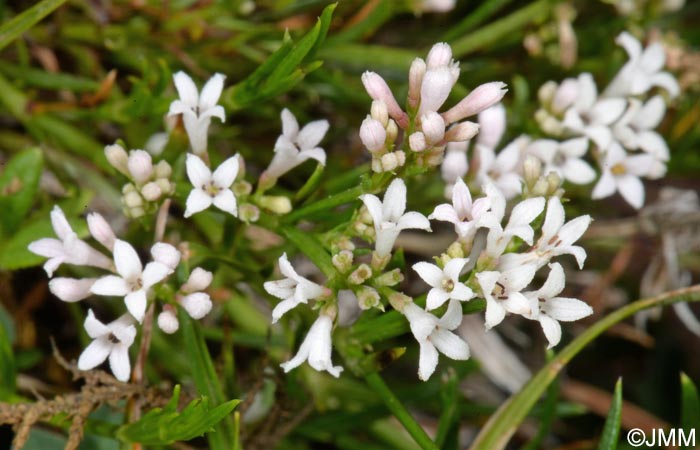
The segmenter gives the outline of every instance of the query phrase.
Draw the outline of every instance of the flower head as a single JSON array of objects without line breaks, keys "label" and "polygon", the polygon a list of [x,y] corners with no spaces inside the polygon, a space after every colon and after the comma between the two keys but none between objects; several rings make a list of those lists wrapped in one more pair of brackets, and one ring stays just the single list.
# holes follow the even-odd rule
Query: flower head
[{"label": "flower head", "polygon": [[279,267],[281,272],[286,278],[275,281],[269,281],[264,283],[264,288],[269,294],[274,296],[283,300],[272,310],[272,323],[276,323],[284,314],[301,303],[307,304],[308,300],[317,298],[327,293],[325,288],[297,274],[287,257],[285,252],[279,259]]},{"label": "flower head", "polygon": [[376,245],[375,250],[379,257],[384,257],[390,254],[396,239],[401,231],[407,229],[422,229],[430,232],[430,223],[425,216],[417,212],[405,212],[406,206],[406,186],[402,179],[397,178],[389,185],[382,201],[373,194],[365,194],[360,196],[373,220],[376,234]]},{"label": "flower head", "polygon": [[187,198],[184,217],[188,217],[213,205],[220,209],[237,217],[237,202],[231,187],[238,174],[239,168],[238,155],[233,156],[222,163],[213,173],[199,157],[193,154],[188,154],[186,165],[188,178],[194,187]]},{"label": "flower head", "polygon": [[446,221],[452,223],[460,240],[467,242],[473,238],[479,228],[484,227],[490,227],[494,224],[492,215],[488,214],[491,206],[491,202],[489,198],[481,198],[473,201],[469,189],[461,178],[458,178],[452,190],[452,204],[442,204],[437,206],[433,212],[428,218],[432,220]]},{"label": "flower head", "polygon": [[124,382],[128,381],[131,369],[128,351],[136,336],[136,329],[129,315],[124,315],[118,319],[106,325],[95,318],[94,313],[90,309],[84,324],[86,332],[93,340],[82,353],[78,361],[78,369],[83,370],[90,370],[101,364],[109,357],[109,363],[113,374],[120,381]]},{"label": "flower head", "polygon": [[54,206],[51,215],[52,226],[58,238],[43,238],[29,244],[28,248],[32,253],[49,258],[43,267],[50,278],[53,273],[62,263],[91,266],[109,270],[112,265],[110,259],[80,239],[73,230],[59,206]]},{"label": "flower head", "polygon": [[468,344],[452,332],[462,323],[462,309],[459,301],[451,300],[445,313],[442,318],[438,318],[411,302],[405,305],[401,311],[409,322],[411,331],[420,346],[420,351],[418,375],[421,380],[427,381],[436,369],[438,361],[438,351],[454,360],[467,360],[470,355]]},{"label": "flower head", "polygon": [[460,273],[469,260],[466,258],[454,258],[447,263],[443,269],[434,264],[424,262],[420,262],[413,265],[413,268],[424,281],[432,287],[428,293],[426,303],[426,309],[429,310],[435,309],[443,305],[449,299],[461,301],[466,301],[472,298],[474,294],[471,289],[459,280]]},{"label": "flower head", "polygon": [[534,264],[526,264],[509,270],[501,271],[485,271],[475,274],[487,303],[485,317],[485,326],[489,329],[499,324],[504,319],[506,312],[521,315],[528,315],[533,313],[531,304],[521,292],[533,279],[537,269]]},{"label": "flower head", "polygon": [[174,75],[174,82],[180,98],[171,103],[168,116],[182,114],[184,126],[189,138],[193,152],[199,155],[204,154],[207,150],[208,130],[212,117],[216,117],[225,123],[225,112],[222,106],[216,105],[222,92],[225,76],[218,73],[210,78],[199,93],[192,79],[181,70]]}]

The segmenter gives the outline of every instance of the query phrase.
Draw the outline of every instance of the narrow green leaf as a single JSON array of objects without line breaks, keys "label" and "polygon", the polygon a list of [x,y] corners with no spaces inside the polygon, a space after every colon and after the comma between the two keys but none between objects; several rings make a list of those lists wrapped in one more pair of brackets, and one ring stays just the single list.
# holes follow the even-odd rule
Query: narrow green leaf
[{"label": "narrow green leaf", "polygon": [[690,378],[685,374],[681,372],[682,403],[681,418],[681,425],[684,431],[688,433],[694,429],[700,432],[700,398],[697,387]]},{"label": "narrow green leaf", "polygon": [[0,50],[6,46],[20,35],[64,3],[67,0],[43,0],[33,6],[15,17],[0,27]]},{"label": "narrow green leaf", "polygon": [[616,382],[613,400],[605,424],[598,447],[598,450],[616,450],[620,431],[622,408],[622,380],[621,378]]},{"label": "narrow green leaf", "polygon": [[14,393],[16,381],[15,363],[10,336],[10,330],[6,329],[4,322],[0,322],[0,399],[6,399]]},{"label": "narrow green leaf", "polygon": [[20,79],[23,84],[46,89],[59,90],[69,90],[75,92],[91,92],[95,91],[100,87],[100,83],[91,79],[77,76],[67,73],[53,73],[38,69],[22,67],[5,61],[0,61],[0,71],[13,79]]},{"label": "narrow green leaf", "polygon": [[164,408],[156,408],[148,412],[139,421],[123,425],[117,432],[117,437],[123,441],[131,443],[137,442],[147,445],[167,445],[177,441],[187,441],[213,431],[213,427],[231,413],[240,401],[236,400],[231,400],[213,408],[209,406],[208,398],[204,397],[194,400],[180,412],[176,412],[180,393],[180,386],[176,385],[172,398]]},{"label": "narrow green leaf", "polygon": [[458,24],[453,27],[443,36],[442,40],[447,42],[457,38],[463,35],[477,26],[511,2],[513,0],[492,0],[487,2],[483,2],[472,12],[464,17]]},{"label": "narrow green leaf", "polygon": [[13,233],[31,209],[35,199],[43,166],[43,159],[41,150],[37,148],[30,148],[16,155],[9,161],[0,175],[0,209],[3,213],[1,219],[2,230],[7,233]]}]

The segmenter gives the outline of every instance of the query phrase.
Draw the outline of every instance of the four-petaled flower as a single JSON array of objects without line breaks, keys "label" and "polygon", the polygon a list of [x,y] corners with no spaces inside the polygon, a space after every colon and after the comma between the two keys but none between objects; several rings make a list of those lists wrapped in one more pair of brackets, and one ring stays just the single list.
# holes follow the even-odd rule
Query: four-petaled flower
[{"label": "four-petaled flower", "polygon": [[475,274],[481,288],[483,297],[486,301],[485,326],[489,329],[499,324],[504,319],[506,312],[519,315],[525,315],[532,314],[531,305],[528,300],[521,292],[533,279],[537,269],[533,263],[500,272],[496,271],[485,271]]},{"label": "four-petaled flower", "polygon": [[166,278],[174,270],[159,262],[150,262],[143,268],[140,258],[132,246],[127,242],[117,239],[114,244],[114,261],[118,275],[108,275],[96,280],[91,289],[93,294],[107,296],[123,296],[129,313],[140,323],[143,319],[147,303],[147,293],[152,286]]},{"label": "four-petaled flower", "polygon": [[264,173],[264,177],[270,179],[276,179],[301,164],[308,159],[313,159],[325,166],[326,155],[324,150],[318,146],[329,128],[328,120],[317,120],[309,123],[300,129],[298,121],[286,107],[281,113],[282,123],[282,134],[278,138],[274,148],[275,153],[269,166]]},{"label": "four-petaled flower", "polygon": [[552,348],[558,344],[561,338],[561,326],[558,321],[575,321],[591,315],[593,311],[589,305],[579,299],[560,297],[558,296],[565,287],[565,275],[562,266],[558,263],[552,263],[550,267],[550,272],[547,279],[541,288],[537,291],[523,293],[532,302],[532,314],[524,316],[533,320],[538,320],[549,343],[548,348]]},{"label": "four-petaled flower", "polygon": [[238,154],[229,158],[220,165],[213,173],[199,157],[193,154],[188,154],[186,164],[188,178],[194,187],[187,198],[184,217],[188,217],[209,207],[213,204],[218,208],[237,217],[237,202],[231,187],[238,174],[239,168]]},{"label": "four-petaled flower", "polygon": [[472,298],[474,294],[471,289],[459,280],[460,273],[469,260],[466,258],[454,258],[447,263],[443,269],[433,264],[425,262],[419,262],[413,265],[413,268],[424,281],[432,287],[427,296],[426,305],[426,310],[432,310],[441,306],[449,299],[461,301],[466,301]]},{"label": "four-petaled flower", "polygon": [[54,206],[51,215],[52,226],[58,238],[43,238],[29,244],[28,248],[32,253],[49,258],[43,266],[46,272],[50,278],[53,273],[62,263],[92,266],[109,270],[112,264],[110,259],[80,239],[73,230],[59,206]]},{"label": "four-petaled flower", "polygon": [[467,242],[471,240],[479,228],[484,227],[489,228],[495,224],[493,215],[488,213],[491,206],[491,202],[489,198],[485,197],[473,201],[469,189],[460,177],[454,185],[452,193],[452,204],[442,204],[437,206],[428,218],[434,220],[444,221],[452,223],[460,240]]},{"label": "four-petaled flower", "polygon": [[308,360],[309,365],[317,371],[326,371],[337,378],[343,370],[343,366],[334,366],[331,359],[332,346],[331,333],[334,319],[323,311],[316,320],[309,330],[296,355],[290,360],[280,365],[286,373],[302,364],[303,362]]},{"label": "four-petaled flower", "polygon": [[171,103],[168,116],[182,114],[184,126],[189,138],[192,151],[199,155],[204,154],[207,150],[207,136],[212,116],[216,117],[225,123],[225,112],[222,106],[216,105],[222,92],[225,76],[218,73],[210,78],[199,93],[193,80],[185,73],[181,71],[174,75],[174,82],[180,98]]},{"label": "four-petaled flower", "polygon": [[124,382],[128,381],[131,369],[128,351],[136,336],[136,329],[130,316],[126,314],[106,325],[95,318],[94,313],[90,309],[84,324],[86,332],[93,340],[82,353],[78,361],[78,369],[83,370],[90,370],[101,364],[109,357],[109,363],[113,374],[120,381]]},{"label": "four-petaled flower", "polygon": [[314,299],[320,297],[326,293],[325,288],[297,274],[288,259],[285,252],[279,259],[279,267],[281,272],[286,278],[275,281],[269,281],[264,283],[264,288],[269,294],[274,296],[283,300],[272,310],[272,323],[276,323],[284,314],[301,303],[306,304],[309,299]]},{"label": "four-petaled flower", "polygon": [[438,318],[411,302],[404,306],[402,312],[409,322],[410,328],[420,347],[419,365],[418,374],[419,378],[424,381],[428,380],[435,370],[438,362],[438,351],[454,360],[467,360],[470,355],[469,347],[467,343],[452,332],[462,323],[462,314],[461,303],[455,300],[451,300],[445,313],[442,318]]},{"label": "four-petaled flower", "polygon": [[565,179],[575,184],[587,184],[591,182],[596,178],[596,174],[592,167],[583,159],[589,147],[588,138],[584,137],[579,137],[560,142],[548,139],[541,139],[531,142],[526,149],[526,152],[535,156],[544,163],[544,167],[543,171],[545,174],[551,171],[555,172]]},{"label": "four-petaled flower", "polygon": [[376,234],[376,241],[375,250],[378,256],[385,257],[390,254],[396,239],[401,231],[407,229],[422,229],[430,232],[430,223],[425,216],[417,212],[410,212],[404,213],[406,208],[406,187],[403,179],[397,178],[389,185],[382,202],[375,195],[367,194],[360,196],[373,220]]}]

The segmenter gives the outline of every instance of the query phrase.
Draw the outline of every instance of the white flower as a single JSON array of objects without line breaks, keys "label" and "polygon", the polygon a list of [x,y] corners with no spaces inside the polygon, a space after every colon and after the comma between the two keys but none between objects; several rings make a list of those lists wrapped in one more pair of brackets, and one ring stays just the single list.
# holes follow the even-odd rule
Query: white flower
[{"label": "white flower", "polygon": [[531,303],[521,292],[533,279],[537,269],[534,264],[524,264],[509,270],[500,271],[485,271],[477,273],[476,277],[482,290],[483,295],[487,303],[485,317],[485,327],[490,329],[502,322],[507,312],[519,315],[527,315],[532,314]]},{"label": "white flower", "polygon": [[365,194],[360,196],[373,220],[376,234],[376,241],[375,250],[378,256],[384,257],[390,254],[396,239],[401,231],[407,229],[422,229],[430,232],[430,223],[425,216],[417,212],[410,212],[404,213],[406,208],[406,186],[402,179],[397,178],[389,185],[382,201],[373,194]]},{"label": "white flower", "polygon": [[498,103],[482,111],[478,115],[478,122],[480,127],[477,139],[477,144],[491,148],[496,148],[502,137],[505,131],[506,123],[506,112],[502,103]]},{"label": "white flower", "polygon": [[478,199],[473,202],[469,189],[461,178],[458,178],[452,190],[452,204],[442,204],[437,206],[428,218],[432,220],[446,221],[452,223],[460,240],[467,242],[473,238],[478,228],[485,227],[490,227],[494,225],[493,216],[488,214],[491,204],[490,198],[482,198]]},{"label": "white flower", "polygon": [[454,360],[467,360],[470,355],[468,344],[450,331],[457,328],[462,322],[461,302],[453,300],[449,302],[447,310],[440,320],[432,314],[424,310],[413,303],[406,304],[401,312],[409,322],[410,328],[420,347],[420,351],[418,375],[421,380],[427,381],[436,369],[438,361],[438,351]]},{"label": "white flower", "polygon": [[565,274],[561,265],[553,262],[550,266],[550,272],[544,284],[539,290],[532,292],[527,292],[523,294],[531,301],[533,314],[525,317],[534,320],[538,320],[549,343],[548,348],[552,348],[558,344],[561,338],[561,327],[558,321],[575,321],[590,315],[594,312],[591,307],[581,300],[571,298],[557,297],[565,287]]},{"label": "white flower", "polygon": [[109,363],[113,374],[120,381],[124,382],[128,381],[131,369],[128,351],[136,336],[136,329],[133,324],[130,316],[124,315],[118,319],[106,325],[95,318],[94,313],[90,309],[84,324],[86,332],[94,340],[82,353],[78,361],[78,369],[83,370],[90,370],[101,364],[109,357]]},{"label": "white flower", "polygon": [[207,140],[208,130],[212,117],[216,117],[225,123],[225,112],[222,106],[216,105],[222,92],[225,76],[218,73],[211,77],[204,86],[200,95],[192,79],[181,70],[174,75],[174,82],[180,98],[171,103],[168,116],[182,114],[184,126],[189,138],[193,152],[200,155],[207,151]]},{"label": "white flower", "polygon": [[665,114],[666,106],[662,97],[656,95],[643,104],[638,99],[631,99],[627,110],[614,126],[613,131],[615,138],[626,148],[632,150],[640,149],[662,161],[667,161],[670,157],[669,149],[663,137],[653,130],[659,125]]},{"label": "white flower", "polygon": [[475,150],[476,151],[475,158],[478,162],[478,168],[476,176],[476,181],[479,185],[483,185],[491,183],[497,186],[506,198],[513,198],[521,192],[522,188],[522,181],[519,173],[521,164],[521,159],[522,153],[529,140],[528,136],[520,136],[506,146],[496,155],[494,149],[480,145],[476,145]]},{"label": "white flower", "polygon": [[88,297],[92,294],[91,287],[97,279],[91,278],[78,279],[58,277],[49,281],[49,288],[52,293],[61,300],[67,302],[76,302],[84,299]]},{"label": "white flower", "polygon": [[547,211],[541,231],[541,236],[535,245],[526,253],[508,253],[501,256],[498,266],[502,270],[506,270],[527,264],[534,263],[538,269],[547,264],[552,257],[567,254],[573,255],[581,269],[587,256],[583,247],[573,245],[583,234],[587,230],[592,218],[588,215],[580,216],[566,223],[564,209],[559,198],[555,196],[550,198],[547,204]]},{"label": "white flower", "polygon": [[552,171],[574,184],[587,184],[596,179],[596,173],[587,162],[583,160],[588,148],[588,139],[585,137],[579,137],[560,142],[548,139],[541,139],[531,142],[526,149],[526,152],[535,156],[543,162],[545,166],[543,170],[545,174]]},{"label": "white flower", "polygon": [[333,366],[331,359],[332,346],[331,335],[333,320],[330,316],[322,312],[311,327],[306,337],[302,343],[296,355],[290,360],[280,365],[286,373],[297,367],[307,360],[310,366],[318,371],[326,371],[335,377],[338,378],[343,370],[343,366]]},{"label": "white flower", "polygon": [[[427,69],[421,80],[420,97],[420,103],[417,115],[419,118],[430,112],[437,112],[447,99],[454,85],[459,77],[459,64],[452,59],[452,52],[450,46],[445,43],[438,43],[432,47],[426,59]],[[451,123],[459,119],[450,121],[445,120],[445,123]]]},{"label": "white flower", "polygon": [[663,164],[649,154],[628,155],[618,143],[614,142],[608,149],[602,159],[602,174],[592,192],[592,199],[599,199],[608,197],[619,191],[623,198],[637,210],[643,206],[645,197],[644,186],[639,177],[653,174],[658,164]]},{"label": "white flower", "polygon": [[176,314],[174,310],[170,305],[166,305],[161,313],[157,316],[157,324],[159,328],[163,331],[168,334],[172,334],[176,332],[179,328],[179,322],[177,318]]},{"label": "white flower", "polygon": [[105,296],[123,296],[128,310],[139,323],[143,320],[147,303],[147,293],[149,289],[172,273],[172,269],[159,262],[149,262],[144,269],[138,255],[130,244],[121,240],[116,240],[114,247],[114,261],[118,275],[108,275],[96,280],[91,289],[92,293]]},{"label": "white flower", "polygon": [[326,292],[325,288],[297,274],[288,259],[285,252],[279,259],[279,267],[281,272],[286,278],[275,281],[269,281],[264,283],[264,288],[269,294],[274,296],[283,300],[272,310],[272,323],[276,323],[284,314],[301,303],[306,304],[309,299],[314,299],[320,297]]},{"label": "white flower", "polygon": [[427,296],[426,305],[426,310],[432,310],[441,306],[449,299],[461,301],[466,301],[472,298],[474,294],[471,289],[459,280],[460,273],[468,261],[468,258],[454,258],[447,263],[443,269],[433,264],[425,262],[416,263],[412,267],[424,281],[432,287]]},{"label": "white flower", "polygon": [[55,206],[50,214],[53,228],[58,238],[43,238],[29,244],[28,248],[32,253],[49,258],[44,265],[44,269],[50,278],[53,273],[62,263],[92,266],[109,270],[112,265],[110,259],[81,240],[73,230],[59,206]]},{"label": "white flower", "polygon": [[513,237],[517,236],[531,246],[535,235],[531,223],[544,210],[545,200],[541,197],[526,199],[520,202],[512,209],[509,220],[505,228],[500,225],[505,215],[506,199],[497,187],[492,184],[486,184],[484,189],[491,206],[489,229],[487,240],[486,254],[493,258],[497,258],[503,253]]},{"label": "white flower", "polygon": [[651,43],[644,50],[639,40],[626,32],[622,32],[616,39],[616,43],[625,49],[630,59],[620,70],[604,92],[605,96],[619,96],[640,95],[645,93],[656,86],[666,89],[671,97],[677,96],[680,90],[677,82],[671,73],[662,71],[665,63],[666,55],[662,44],[658,42]]},{"label": "white flower", "polygon": [[[446,147],[445,157],[441,166],[441,170],[442,178],[448,186],[454,185],[458,179],[463,177],[467,174],[469,167],[467,156],[468,144],[467,142],[449,142]],[[451,198],[451,193],[446,197]]]},{"label": "white flower", "polygon": [[573,105],[566,110],[563,122],[564,127],[571,131],[588,137],[601,149],[606,149],[612,140],[611,126],[623,113],[627,104],[627,100],[623,98],[598,98],[597,87],[591,73],[581,73],[578,78],[577,94]]},{"label": "white flower", "polygon": [[199,157],[193,154],[188,154],[186,164],[188,178],[194,187],[187,198],[184,217],[188,217],[208,208],[212,205],[237,217],[237,202],[232,190],[230,189],[238,174],[239,168],[238,154],[229,158],[220,165],[213,173]]},{"label": "white flower", "polygon": [[325,120],[318,120],[310,122],[300,130],[298,122],[293,114],[286,107],[281,114],[283,131],[276,142],[274,150],[275,154],[269,166],[264,173],[269,178],[276,179],[298,166],[308,159],[317,160],[320,164],[325,165],[326,159],[325,151],[318,146],[328,130],[330,124]]}]

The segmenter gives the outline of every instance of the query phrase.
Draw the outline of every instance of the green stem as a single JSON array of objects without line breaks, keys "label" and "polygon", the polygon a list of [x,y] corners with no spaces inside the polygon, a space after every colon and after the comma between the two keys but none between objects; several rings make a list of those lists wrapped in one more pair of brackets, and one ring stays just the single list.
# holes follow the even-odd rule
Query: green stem
[{"label": "green stem", "polygon": [[690,287],[673,291],[651,298],[639,300],[624,307],[610,314],[596,323],[576,338],[539,371],[525,386],[522,390],[513,396],[496,411],[483,428],[471,446],[469,450],[497,450],[504,449],[512,436],[528,413],[550,384],[571,359],[575,356],[590,342],[612,326],[640,311],[652,308],[685,301],[690,302],[700,301],[700,284]]},{"label": "green stem", "polygon": [[410,414],[401,402],[391,391],[382,378],[377,372],[365,375],[365,381],[382,400],[389,410],[404,427],[407,431],[420,446],[424,450],[439,450],[437,446]]},{"label": "green stem", "polygon": [[334,195],[297,209],[284,217],[282,220],[285,223],[293,223],[305,216],[329,209],[358,199],[358,197],[364,193],[364,188],[360,185]]}]

